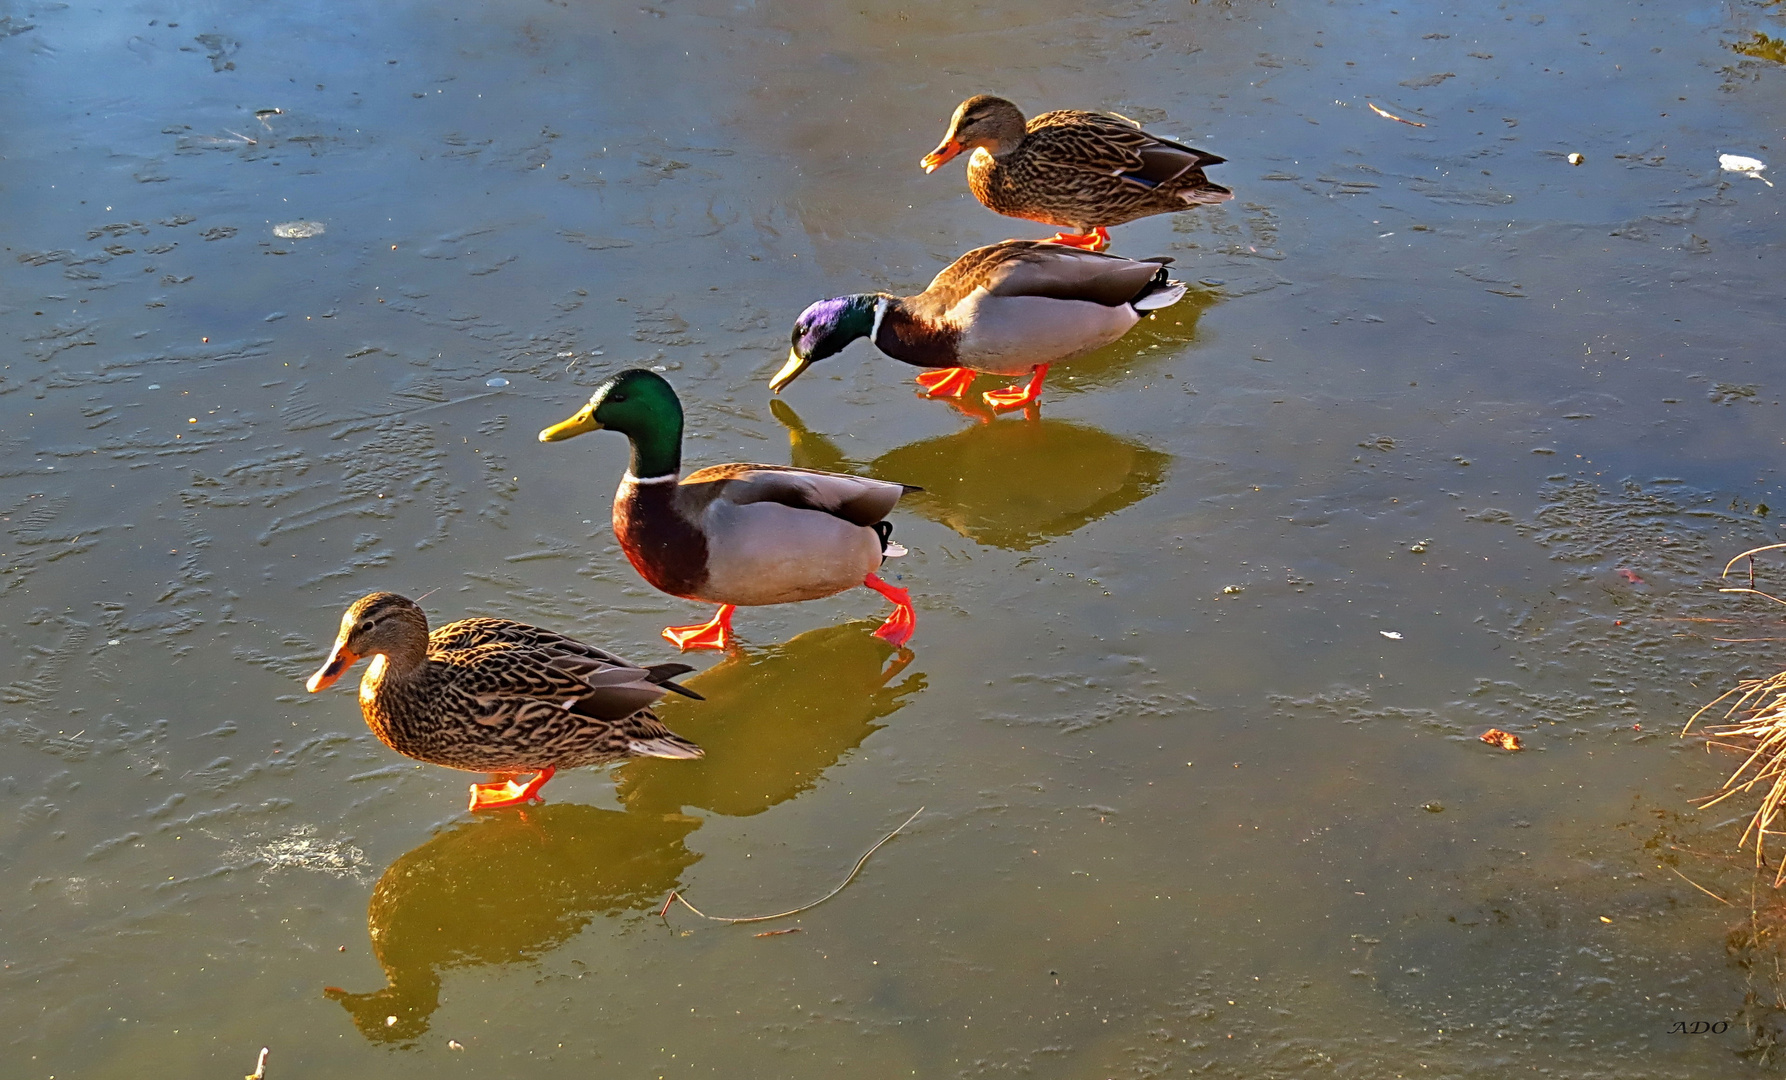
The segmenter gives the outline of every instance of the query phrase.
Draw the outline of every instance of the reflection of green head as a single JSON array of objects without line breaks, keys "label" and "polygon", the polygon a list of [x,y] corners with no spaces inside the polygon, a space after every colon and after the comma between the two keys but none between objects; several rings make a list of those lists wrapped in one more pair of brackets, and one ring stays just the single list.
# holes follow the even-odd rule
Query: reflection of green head
[{"label": "reflection of green head", "polygon": [[610,429],[626,435],[632,443],[632,473],[638,478],[665,475],[679,471],[683,416],[679,400],[668,382],[654,372],[643,369],[627,369],[616,374],[598,386],[585,406],[569,419],[540,431],[539,438],[543,443],[561,441],[593,430]]}]

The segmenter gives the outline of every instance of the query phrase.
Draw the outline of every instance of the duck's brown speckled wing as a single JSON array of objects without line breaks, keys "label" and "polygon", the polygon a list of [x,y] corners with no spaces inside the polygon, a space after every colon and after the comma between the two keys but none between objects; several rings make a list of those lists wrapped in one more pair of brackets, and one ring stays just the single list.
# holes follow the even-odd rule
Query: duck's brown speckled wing
[{"label": "duck's brown speckled wing", "polygon": [[1116,115],[1062,109],[1040,115],[1030,122],[1025,141],[1027,150],[1032,150],[1038,165],[1093,171],[1116,176],[1146,188],[1178,185],[1193,178],[1188,175],[1207,166],[1223,163],[1223,158],[1148,133],[1132,121]]},{"label": "duck's brown speckled wing", "polygon": [[640,666],[608,651],[579,640],[533,625],[499,618],[477,617],[458,621],[433,630],[429,638],[431,652],[471,649],[486,645],[522,646],[547,656],[552,665],[580,677],[613,668],[644,673],[648,681],[669,691],[698,700],[701,696],[670,681],[679,675],[695,670],[691,665],[677,663]]},{"label": "duck's brown speckled wing", "polygon": [[1218,203],[1233,198],[1230,190],[1210,182],[1202,169],[1224,159],[1148,133],[1123,117],[1079,111],[1056,111],[1034,118],[1018,148],[998,158],[977,150],[968,167],[969,187],[981,202],[998,213],[1086,232],[1154,214],[1180,211],[1197,204]]},{"label": "duck's brown speckled wing", "polygon": [[969,251],[939,274],[913,305],[941,317],[979,288],[995,296],[1028,296],[1088,301],[1111,307],[1133,301],[1170,259],[1136,260],[1053,243],[1011,240]]},{"label": "duck's brown speckled wing", "polygon": [[863,527],[872,526],[887,516],[905,492],[919,489],[892,482],[788,466],[737,463],[700,469],[682,481],[683,488],[698,484],[713,485],[707,501],[718,497],[734,504],[774,503],[796,509],[821,512]]},{"label": "duck's brown speckled wing", "polygon": [[635,667],[623,658],[581,641],[537,626],[501,618],[477,617],[457,621],[432,630],[429,636],[430,650],[466,649],[488,644],[520,645],[567,655],[590,657],[610,664]]},{"label": "duck's brown speckled wing", "polygon": [[604,721],[616,721],[643,710],[661,698],[666,690],[652,681],[653,672],[605,655],[588,655],[550,646],[541,647],[511,642],[488,642],[467,648],[431,649],[428,662],[440,667],[439,675],[457,692],[476,701],[476,721],[504,727],[526,706],[543,705]]}]

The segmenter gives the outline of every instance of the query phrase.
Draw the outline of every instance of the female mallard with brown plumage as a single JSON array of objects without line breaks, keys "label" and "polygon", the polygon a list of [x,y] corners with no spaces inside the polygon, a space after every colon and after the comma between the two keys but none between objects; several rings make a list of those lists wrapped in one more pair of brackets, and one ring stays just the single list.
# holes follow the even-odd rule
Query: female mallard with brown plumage
[{"label": "female mallard with brown plumage", "polygon": [[974,151],[967,168],[970,187],[977,199],[994,212],[1077,231],[1053,237],[1055,242],[1101,250],[1109,246],[1108,227],[1144,217],[1232,199],[1232,192],[1207,180],[1203,168],[1224,162],[1221,157],[1149,134],[1133,121],[1118,115],[1072,110],[1050,111],[1027,121],[1014,103],[992,95],[978,95],[963,102],[956,110],[942,144],[920,162],[927,174],[966,150]]},{"label": "female mallard with brown plumage", "polygon": [[1186,286],[1168,277],[1166,257],[1137,260],[1052,243],[1011,240],[969,251],[940,273],[922,294],[901,298],[883,294],[857,294],[820,301],[808,307],[795,322],[788,361],[770,381],[776,394],[815,361],[831,356],[865,335],[885,355],[928,370],[916,378],[928,396],[962,396],[978,372],[1009,376],[1030,375],[1028,382],[984,393],[986,402],[999,410],[1020,407],[1039,401],[1042,382],[1051,364],[1077,357],[1119,339],[1147,313],[1172,305],[1185,296]]},{"label": "female mallard with brown plumage", "polygon": [[[699,698],[670,680],[693,669],[679,662],[642,668],[605,651],[545,629],[505,619],[472,617],[429,631],[426,615],[412,600],[382,591],[359,599],[344,612],[335,644],[323,666],[306,683],[312,693],[328,688],[361,657],[374,657],[361,681],[359,698],[366,723],[380,741],[406,757],[451,768],[498,773],[498,782],[471,785],[471,810],[511,805],[533,799],[558,768],[604,764],[634,757],[700,758],[704,751],[665,728],[648,708],[668,691]],[[521,773],[535,774],[523,784],[515,781]]]},{"label": "female mallard with brown plumage", "polygon": [[734,463],[703,468],[683,478],[679,472],[684,413],[673,390],[660,375],[633,368],[616,374],[597,387],[587,404],[572,417],[539,433],[541,442],[556,442],[605,427],[628,436],[632,458],[613,501],[613,528],[624,553],[649,584],[670,595],[722,605],[709,623],[664,629],[664,637],[681,648],[724,648],[731,642],[730,622],[735,606],[776,604],[827,597],[861,584],[894,601],[895,611],[874,634],[900,647],[910,640],[916,621],[908,591],[888,585],[875,574],[885,558],[906,553],[889,539],[893,526],[884,519],[908,488],[897,483],[785,466]]}]

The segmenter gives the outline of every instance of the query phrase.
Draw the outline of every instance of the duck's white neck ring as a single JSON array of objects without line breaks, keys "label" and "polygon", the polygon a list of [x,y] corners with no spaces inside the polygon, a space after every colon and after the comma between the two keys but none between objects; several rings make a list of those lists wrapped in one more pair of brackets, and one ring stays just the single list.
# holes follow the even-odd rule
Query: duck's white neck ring
[{"label": "duck's white neck ring", "polygon": [[883,296],[876,302],[875,313],[870,335],[870,341],[878,350],[878,334],[887,311],[890,305],[890,299]]},{"label": "duck's white neck ring", "polygon": [[672,483],[678,482],[680,478],[680,473],[670,473],[652,477],[640,478],[627,471],[623,476],[623,483],[638,485],[646,485]]}]

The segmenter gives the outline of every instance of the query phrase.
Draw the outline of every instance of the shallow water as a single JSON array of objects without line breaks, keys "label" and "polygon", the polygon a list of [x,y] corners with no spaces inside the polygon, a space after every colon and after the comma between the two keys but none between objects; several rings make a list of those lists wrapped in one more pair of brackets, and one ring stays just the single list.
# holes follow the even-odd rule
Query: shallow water
[{"label": "shallow water", "polygon": [[[332,9],[247,4],[0,7],[4,209],[0,615],[10,659],[0,678],[0,1009],[6,1076],[241,1075],[268,1045],[268,1075],[795,1076],[1618,1076],[1697,1077],[1769,1070],[1775,955],[1726,937],[1749,922],[1750,855],[1735,852],[1742,808],[1692,809],[1733,763],[1674,736],[1694,706],[1778,662],[1772,613],[1714,590],[1727,557],[1778,537],[1778,306],[1779,189],[1717,168],[1719,153],[1778,157],[1786,17],[1766,3],[1511,3],[1454,11],[1377,4],[1152,3],[487,5],[449,2]],[[924,485],[895,517],[920,626],[909,657],[868,637],[884,606],[869,594],[740,614],[741,653],[708,659],[663,717],[710,757],[562,775],[542,808],[468,818],[463,775],[401,760],[371,739],[348,692],[302,693],[345,602],[376,587],[423,594],[434,618],[501,613],[582,634],[642,661],[668,659],[657,629],[702,613],[647,589],[619,556],[606,523],[622,440],[534,441],[610,370],[661,365],[689,406],[689,461],[786,460]],[[957,165],[927,177],[916,168],[959,99],[989,89],[1032,107],[1113,108],[1231,159],[1214,171],[1233,203],[1118,229],[1118,251],[1173,256],[1192,296],[1050,383],[1040,421],[977,418],[913,397],[907,371],[858,345],[768,399],[793,316],[813,298],[868,289],[914,290],[965,248],[1037,230],[974,204]],[[763,931],[657,912],[673,887],[712,915],[775,912],[824,895],[870,844],[924,806],[836,900]],[[1520,755],[1476,741],[1491,724],[1522,735]],[[1724,1021],[1723,1034],[1670,1034],[1676,1022]]]}]

